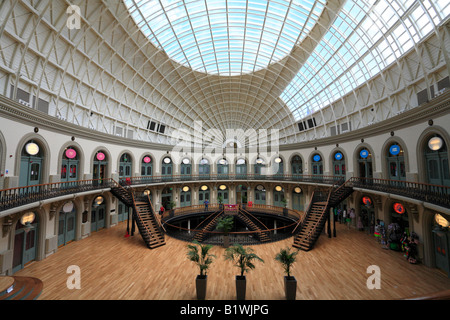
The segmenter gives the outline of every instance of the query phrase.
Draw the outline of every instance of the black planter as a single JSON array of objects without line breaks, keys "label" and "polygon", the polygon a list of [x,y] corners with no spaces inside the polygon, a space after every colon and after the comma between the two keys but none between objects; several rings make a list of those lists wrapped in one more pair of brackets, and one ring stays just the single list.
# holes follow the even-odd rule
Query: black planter
[{"label": "black planter", "polygon": [[198,275],[196,279],[196,285],[197,299],[200,300],[205,300],[206,295],[207,283],[207,275],[204,276]]},{"label": "black planter", "polygon": [[236,276],[236,299],[239,300],[245,300],[246,292],[246,276]]},{"label": "black planter", "polygon": [[296,277],[291,276],[289,277],[285,276],[284,278],[285,292],[286,300],[294,300],[296,299],[297,281],[295,278]]},{"label": "black planter", "polygon": [[230,241],[229,240],[229,235],[224,235],[223,238],[223,246],[224,248],[228,248],[229,246]]}]

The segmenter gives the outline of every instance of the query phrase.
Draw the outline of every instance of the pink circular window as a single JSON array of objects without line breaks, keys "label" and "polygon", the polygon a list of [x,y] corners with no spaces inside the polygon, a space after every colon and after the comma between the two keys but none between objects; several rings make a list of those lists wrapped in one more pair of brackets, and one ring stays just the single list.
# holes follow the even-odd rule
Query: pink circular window
[{"label": "pink circular window", "polygon": [[105,155],[104,153],[100,152],[96,155],[97,160],[102,161],[104,160],[106,156]]},{"label": "pink circular window", "polygon": [[65,153],[66,157],[70,159],[71,159],[75,158],[77,154],[75,150],[73,149],[67,149]]},{"label": "pink circular window", "polygon": [[145,157],[144,157],[143,161],[146,163],[150,163],[151,162],[151,158],[147,156]]}]

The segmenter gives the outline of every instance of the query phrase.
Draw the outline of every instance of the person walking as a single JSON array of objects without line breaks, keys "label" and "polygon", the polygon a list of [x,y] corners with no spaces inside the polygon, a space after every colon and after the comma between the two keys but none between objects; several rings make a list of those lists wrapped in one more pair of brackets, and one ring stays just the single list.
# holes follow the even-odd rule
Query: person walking
[{"label": "person walking", "polygon": [[205,210],[206,211],[208,211],[208,206],[209,202],[207,198],[204,202]]}]

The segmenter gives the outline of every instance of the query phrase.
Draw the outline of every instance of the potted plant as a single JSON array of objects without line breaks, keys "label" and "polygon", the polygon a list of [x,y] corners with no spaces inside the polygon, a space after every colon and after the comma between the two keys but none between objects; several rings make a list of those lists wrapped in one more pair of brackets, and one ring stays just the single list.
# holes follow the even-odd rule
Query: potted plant
[{"label": "potted plant", "polygon": [[264,263],[263,259],[256,255],[250,247],[244,248],[241,244],[236,244],[226,249],[225,254],[225,259],[233,261],[240,270],[240,275],[236,275],[236,292],[237,300],[245,300],[246,290],[246,277],[244,273],[255,268],[254,261],[259,261]]},{"label": "potted plant", "polygon": [[219,195],[217,199],[219,204],[219,210],[222,210],[223,208],[223,196],[221,195]]},{"label": "potted plant", "polygon": [[282,198],[281,202],[283,203],[283,215],[286,216],[288,215],[287,203],[287,199],[286,198]]},{"label": "potted plant", "polygon": [[290,272],[292,266],[296,260],[296,258],[298,251],[291,251],[289,247],[285,249],[281,249],[279,253],[276,255],[275,260],[281,263],[283,268],[286,275],[284,277],[285,295],[287,300],[295,300],[296,297],[297,281],[294,276],[291,276]]},{"label": "potted plant", "polygon": [[170,211],[169,212],[169,216],[172,217],[174,216],[174,209],[176,205],[176,202],[172,200],[170,202],[169,200],[168,206]]},{"label": "potted plant", "polygon": [[229,236],[228,234],[233,228],[234,221],[233,216],[224,216],[219,219],[216,226],[216,229],[224,233],[223,241],[224,243],[224,247],[228,249],[229,243]]},{"label": "potted plant", "polygon": [[199,268],[200,274],[196,278],[196,284],[197,300],[204,300],[206,296],[207,280],[207,271],[212,263],[214,258],[217,256],[209,253],[210,249],[214,246],[208,244],[204,245],[200,244],[198,241],[194,240],[192,244],[187,245],[188,250],[187,255],[189,260],[195,263]]}]

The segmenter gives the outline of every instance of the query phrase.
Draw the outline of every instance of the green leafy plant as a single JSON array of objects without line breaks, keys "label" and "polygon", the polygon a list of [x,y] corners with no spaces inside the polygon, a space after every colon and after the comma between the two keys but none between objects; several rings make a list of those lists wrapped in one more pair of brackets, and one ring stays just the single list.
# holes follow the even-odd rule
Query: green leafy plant
[{"label": "green leafy plant", "polygon": [[285,273],[289,279],[291,277],[290,273],[292,265],[295,263],[298,252],[299,251],[291,251],[289,247],[285,249],[281,249],[279,253],[276,255],[275,260],[281,263]]},{"label": "green leafy plant", "polygon": [[175,208],[176,204],[176,202],[174,201],[170,201],[168,204],[168,205],[170,209],[171,210]]},{"label": "green leafy plant", "polygon": [[282,202],[284,207],[286,208],[287,206],[287,200],[288,199],[284,198],[280,201]]},{"label": "green leafy plant", "polygon": [[217,199],[219,204],[222,204],[223,202],[223,196],[219,195]]},{"label": "green leafy plant", "polygon": [[235,244],[225,250],[225,254],[224,256],[226,260],[230,260],[234,262],[236,267],[240,268],[240,276],[243,277],[245,272],[247,272],[255,268],[254,261],[259,261],[264,263],[264,260],[254,253],[253,249],[249,247],[245,248],[239,244]]},{"label": "green leafy plant", "polygon": [[234,220],[232,216],[224,216],[218,220],[216,227],[216,229],[227,234],[233,229]]},{"label": "green leafy plant", "polygon": [[199,267],[200,275],[203,277],[207,275],[207,271],[213,262],[215,255],[209,253],[209,252],[213,246],[208,244],[204,245],[200,244],[198,241],[194,240],[192,244],[187,245],[188,250],[187,255],[188,259],[193,262]]}]

